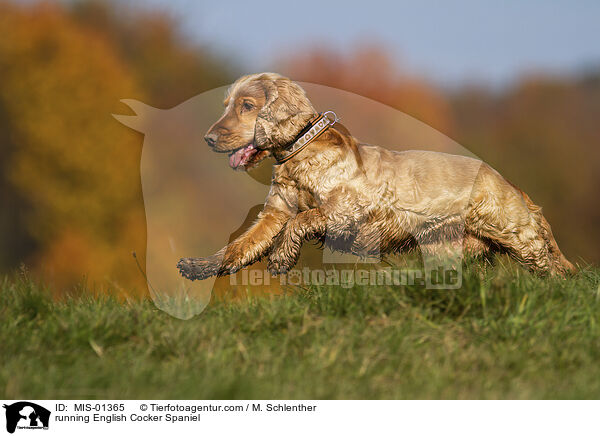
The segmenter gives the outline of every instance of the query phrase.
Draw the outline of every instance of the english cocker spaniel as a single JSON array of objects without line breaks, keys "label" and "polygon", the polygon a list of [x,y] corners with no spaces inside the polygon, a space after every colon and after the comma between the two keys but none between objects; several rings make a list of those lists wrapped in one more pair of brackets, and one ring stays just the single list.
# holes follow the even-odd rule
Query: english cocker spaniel
[{"label": "english cocker spaniel", "polygon": [[214,151],[229,154],[229,165],[235,170],[248,170],[270,155],[275,158],[270,191],[258,219],[245,233],[212,256],[201,258],[182,258],[178,264],[181,275],[192,280],[229,274],[268,256],[268,270],[274,274],[287,272],[296,264],[303,242],[312,239],[320,240],[333,249],[363,255],[394,253],[416,248],[435,251],[445,243],[460,245],[460,249],[477,257],[502,250],[534,272],[563,275],[574,270],[573,265],[563,256],[539,207],[523,192],[486,164],[473,158],[428,151],[395,152],[377,146],[362,144],[330,116],[317,113],[301,87],[289,79],[272,72],[241,77],[229,88],[224,114],[207,132],[205,140]]}]

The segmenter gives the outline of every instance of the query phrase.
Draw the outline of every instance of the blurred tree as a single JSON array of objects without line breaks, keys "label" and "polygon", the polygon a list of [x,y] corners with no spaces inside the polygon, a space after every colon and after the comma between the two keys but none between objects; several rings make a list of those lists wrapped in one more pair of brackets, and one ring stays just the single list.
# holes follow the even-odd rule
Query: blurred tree
[{"label": "blurred tree", "polygon": [[163,108],[171,107],[202,92],[231,83],[236,78],[236,74],[228,69],[205,48],[192,44],[177,31],[177,23],[162,11],[148,11],[130,8],[121,3],[99,0],[73,2],[72,14],[79,23],[102,34],[108,39],[123,61],[129,66],[141,88],[145,92],[153,106]]},{"label": "blurred tree", "polygon": [[[0,42],[0,101],[8,142],[3,142],[3,162],[5,179],[14,189],[12,209],[23,219],[21,227],[39,250],[31,254],[38,269],[48,274],[59,287],[81,280],[83,273],[96,280],[111,276],[133,248],[143,248],[144,235],[143,220],[132,227],[132,216],[142,216],[139,182],[139,141],[134,134],[123,130],[109,115],[117,109],[119,98],[137,92],[133,75],[114,54],[107,40],[99,34],[72,22],[59,5],[43,4],[32,8],[3,3],[0,7],[0,29],[4,36]],[[13,244],[18,247],[24,242],[13,238]]]},{"label": "blurred tree", "polygon": [[84,275],[92,282],[103,284],[107,280],[128,289],[145,287],[131,257],[132,249],[143,253],[145,246],[145,224],[139,177],[140,137],[114,120],[110,113],[123,112],[120,98],[137,98],[158,106],[174,105],[209,88],[230,81],[226,71],[205,53],[182,41],[174,30],[174,23],[163,16],[139,11],[119,10],[110,2],[91,1],[69,4],[0,2],[0,31],[4,35],[0,42],[0,146],[2,172],[0,179],[0,197],[3,207],[0,213],[0,240],[3,244],[0,268],[7,270],[25,260],[60,289],[81,281]]},{"label": "blurred tree", "polygon": [[379,47],[371,45],[359,47],[348,56],[342,56],[335,52],[327,49],[317,48],[298,53],[280,60],[281,69],[286,74],[296,80],[321,84],[352,92],[386,104],[404,112],[447,134],[451,133],[452,127],[450,110],[445,98],[423,80],[400,71],[394,65],[387,54]]},{"label": "blurred tree", "polygon": [[37,248],[36,241],[21,224],[30,211],[23,196],[14,189],[10,179],[8,158],[16,148],[15,138],[11,128],[7,112],[4,107],[0,107],[0,206],[0,248],[0,270],[16,267],[18,263]]}]

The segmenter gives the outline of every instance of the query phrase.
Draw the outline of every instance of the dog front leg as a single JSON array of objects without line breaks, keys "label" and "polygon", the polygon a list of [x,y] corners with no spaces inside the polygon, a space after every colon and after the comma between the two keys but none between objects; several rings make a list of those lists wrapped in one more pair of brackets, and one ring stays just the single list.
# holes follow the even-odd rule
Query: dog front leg
[{"label": "dog front leg", "polygon": [[295,217],[289,220],[281,232],[275,239],[271,253],[269,256],[268,269],[272,274],[283,274],[287,272],[296,264],[303,241],[319,237],[325,234],[327,227],[327,222],[325,218],[318,209],[312,209],[298,213]]},{"label": "dog front leg", "polygon": [[265,208],[259,215],[257,220],[246,232],[213,255],[205,258],[183,258],[178,262],[177,266],[182,276],[191,280],[201,280],[215,275],[220,276],[234,273],[242,268],[259,260],[271,247],[274,238],[282,229],[289,218],[288,213],[272,208]]}]

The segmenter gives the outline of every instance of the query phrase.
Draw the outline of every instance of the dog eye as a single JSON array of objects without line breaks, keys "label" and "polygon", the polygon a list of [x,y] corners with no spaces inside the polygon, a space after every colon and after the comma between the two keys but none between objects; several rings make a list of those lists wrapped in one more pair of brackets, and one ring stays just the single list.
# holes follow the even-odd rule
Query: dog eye
[{"label": "dog eye", "polygon": [[249,111],[253,109],[254,107],[254,105],[249,102],[244,102],[242,105],[242,110],[245,111]]}]

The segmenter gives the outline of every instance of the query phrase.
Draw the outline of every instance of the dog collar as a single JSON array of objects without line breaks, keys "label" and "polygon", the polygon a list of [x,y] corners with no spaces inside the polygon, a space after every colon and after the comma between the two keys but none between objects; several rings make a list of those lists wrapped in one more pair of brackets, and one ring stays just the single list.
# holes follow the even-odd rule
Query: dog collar
[{"label": "dog collar", "polygon": [[[334,111],[327,111],[320,114],[305,127],[300,133],[298,138],[284,149],[277,154],[280,156],[274,156],[278,164],[282,164],[290,159],[301,151],[330,127],[334,125],[339,120]],[[333,120],[327,115],[329,114],[333,115]]]}]

